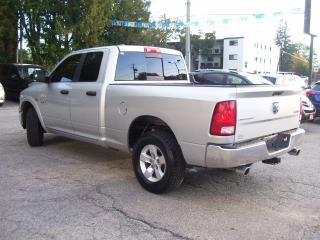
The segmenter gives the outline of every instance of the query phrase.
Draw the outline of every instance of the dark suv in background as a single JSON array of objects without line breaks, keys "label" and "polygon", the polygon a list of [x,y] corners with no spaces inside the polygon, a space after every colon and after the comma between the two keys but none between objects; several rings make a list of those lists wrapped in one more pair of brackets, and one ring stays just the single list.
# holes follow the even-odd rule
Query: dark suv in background
[{"label": "dark suv in background", "polygon": [[5,91],[6,98],[15,100],[19,99],[20,92],[26,88],[27,88],[30,83],[36,81],[40,78],[47,75],[47,70],[43,67],[38,65],[26,64],[0,64],[0,82],[3,86]]}]

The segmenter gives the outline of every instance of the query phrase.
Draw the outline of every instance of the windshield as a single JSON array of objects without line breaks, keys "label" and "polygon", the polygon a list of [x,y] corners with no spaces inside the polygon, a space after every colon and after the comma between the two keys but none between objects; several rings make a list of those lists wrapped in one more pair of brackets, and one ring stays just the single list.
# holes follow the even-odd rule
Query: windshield
[{"label": "windshield", "polygon": [[35,80],[40,79],[38,78],[45,77],[47,75],[47,71],[44,69],[39,67],[31,66],[18,66],[19,73],[21,77],[25,79],[28,78]]}]

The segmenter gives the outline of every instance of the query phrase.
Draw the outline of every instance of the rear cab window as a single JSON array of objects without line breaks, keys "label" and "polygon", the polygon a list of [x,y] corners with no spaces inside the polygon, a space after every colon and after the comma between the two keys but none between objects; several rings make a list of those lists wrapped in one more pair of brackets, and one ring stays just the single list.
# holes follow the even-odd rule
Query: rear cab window
[{"label": "rear cab window", "polygon": [[115,77],[115,81],[165,81],[174,80],[172,81],[188,80],[187,76],[187,72],[184,63],[184,61],[180,55],[169,54],[165,53],[134,52],[124,51],[119,53]]}]

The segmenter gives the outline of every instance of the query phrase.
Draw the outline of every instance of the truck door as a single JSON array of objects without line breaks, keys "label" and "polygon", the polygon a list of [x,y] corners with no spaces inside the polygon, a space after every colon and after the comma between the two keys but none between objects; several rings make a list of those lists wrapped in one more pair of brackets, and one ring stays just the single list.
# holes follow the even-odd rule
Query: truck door
[{"label": "truck door", "polygon": [[44,119],[48,128],[64,132],[71,132],[73,131],[70,118],[70,100],[71,86],[72,82],[76,79],[77,74],[79,71],[80,61],[82,54],[78,54],[70,56],[66,59],[51,73],[50,78],[50,82],[47,86],[46,90],[39,98],[39,105],[43,114]]},{"label": "truck door", "polygon": [[89,138],[95,139],[99,137],[99,110],[100,102],[101,90],[103,83],[102,75],[103,71],[100,67],[103,56],[103,52],[91,52],[84,55],[82,62],[82,66],[80,71],[79,76],[77,81],[72,82],[71,87],[72,88],[69,95],[70,96],[70,100],[71,122],[76,135],[80,135]]}]

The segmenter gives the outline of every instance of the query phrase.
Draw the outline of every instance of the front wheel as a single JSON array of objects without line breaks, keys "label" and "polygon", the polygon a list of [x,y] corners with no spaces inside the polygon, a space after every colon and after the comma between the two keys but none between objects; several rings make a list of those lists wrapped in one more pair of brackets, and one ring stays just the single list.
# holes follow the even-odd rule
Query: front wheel
[{"label": "front wheel", "polygon": [[43,130],[41,124],[39,120],[36,112],[33,108],[29,108],[26,114],[26,124],[27,134],[27,138],[29,145],[33,147],[40,146],[43,144]]},{"label": "front wheel", "polygon": [[185,171],[185,163],[179,146],[172,134],[164,131],[157,131],[153,132],[149,132],[143,135],[137,142],[134,147],[133,154],[133,167],[137,178],[140,184],[147,190],[154,193],[161,193],[171,188],[179,186],[183,182]]}]

